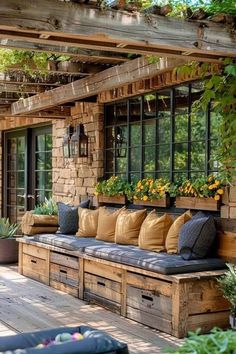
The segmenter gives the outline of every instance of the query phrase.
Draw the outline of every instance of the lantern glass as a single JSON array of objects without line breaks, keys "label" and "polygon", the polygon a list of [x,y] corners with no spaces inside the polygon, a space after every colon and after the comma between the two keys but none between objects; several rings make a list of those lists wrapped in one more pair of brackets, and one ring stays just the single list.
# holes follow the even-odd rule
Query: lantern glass
[{"label": "lantern glass", "polygon": [[71,154],[70,151],[70,142],[71,136],[73,132],[73,128],[72,126],[68,126],[66,131],[66,135],[64,136],[62,145],[63,149],[63,154],[64,158],[69,158]]},{"label": "lantern glass", "polygon": [[71,155],[74,157],[87,157],[88,155],[88,138],[85,134],[84,132],[84,128],[83,124],[79,124],[76,128],[76,130],[74,134],[72,135],[70,143],[71,151]]}]

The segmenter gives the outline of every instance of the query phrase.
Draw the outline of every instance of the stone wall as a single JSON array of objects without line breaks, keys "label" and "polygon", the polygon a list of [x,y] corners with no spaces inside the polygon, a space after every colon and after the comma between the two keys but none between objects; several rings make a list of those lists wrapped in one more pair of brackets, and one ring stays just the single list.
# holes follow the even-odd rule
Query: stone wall
[{"label": "stone wall", "polygon": [[[92,196],[94,192],[94,186],[96,183],[98,178],[103,176],[103,110],[103,106],[96,103],[78,102],[71,110],[72,118],[64,121],[58,121],[53,124],[53,195],[55,200],[59,201],[69,202],[76,205],[80,203],[80,201]],[[89,154],[88,158],[72,158],[64,159],[62,147],[63,136],[65,135],[67,125],[71,124],[75,127],[78,123],[83,123],[89,139]]]}]

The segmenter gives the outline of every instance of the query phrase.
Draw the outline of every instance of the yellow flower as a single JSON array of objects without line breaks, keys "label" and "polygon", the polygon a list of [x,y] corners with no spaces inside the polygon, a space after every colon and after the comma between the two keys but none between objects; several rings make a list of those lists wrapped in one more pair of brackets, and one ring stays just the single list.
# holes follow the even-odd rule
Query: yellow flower
[{"label": "yellow flower", "polygon": [[98,196],[99,193],[97,192],[93,193],[96,195],[94,196]]},{"label": "yellow flower", "polygon": [[147,201],[148,200],[148,196],[144,195],[146,196],[143,196],[143,201]]},{"label": "yellow flower", "polygon": [[133,199],[136,200],[138,199],[137,196],[134,196]]},{"label": "yellow flower", "polygon": [[220,201],[220,196],[219,195],[215,195],[214,200],[218,201],[219,199]]},{"label": "yellow flower", "polygon": [[211,182],[213,180],[213,176],[209,176],[208,178],[208,182]]},{"label": "yellow flower", "polygon": [[217,192],[220,196],[221,195],[224,193],[223,189],[218,189]]},{"label": "yellow flower", "polygon": [[153,190],[151,191],[153,194],[157,192],[156,191],[155,189],[151,189]]},{"label": "yellow flower", "polygon": [[140,189],[142,190],[144,188],[141,184]]},{"label": "yellow flower", "polygon": [[139,188],[142,184],[141,181],[139,181],[137,185]]},{"label": "yellow flower", "polygon": [[219,186],[220,182],[221,181],[216,180],[215,183],[216,186]]}]

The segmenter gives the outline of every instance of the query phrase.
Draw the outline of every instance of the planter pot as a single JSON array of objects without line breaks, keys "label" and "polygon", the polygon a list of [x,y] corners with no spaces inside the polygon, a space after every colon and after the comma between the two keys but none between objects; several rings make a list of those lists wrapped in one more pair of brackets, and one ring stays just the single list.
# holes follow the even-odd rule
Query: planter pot
[{"label": "planter pot", "polygon": [[125,195],[109,196],[102,195],[98,195],[97,198],[98,203],[103,203],[120,204],[124,204],[126,203],[126,199]]},{"label": "planter pot", "polygon": [[229,320],[231,327],[231,328],[236,330],[236,317],[232,315],[229,316]]},{"label": "planter pot", "polygon": [[18,260],[18,243],[15,238],[10,238],[8,239],[0,239],[0,264],[16,263]]},{"label": "planter pot", "polygon": [[179,208],[191,209],[204,210],[215,211],[219,210],[220,203],[212,198],[207,198],[189,197],[176,197],[176,207]]},{"label": "planter pot", "polygon": [[156,207],[162,207],[166,208],[170,206],[170,199],[169,195],[165,195],[163,198],[155,200],[150,201],[134,200],[133,203],[135,205],[149,206]]}]

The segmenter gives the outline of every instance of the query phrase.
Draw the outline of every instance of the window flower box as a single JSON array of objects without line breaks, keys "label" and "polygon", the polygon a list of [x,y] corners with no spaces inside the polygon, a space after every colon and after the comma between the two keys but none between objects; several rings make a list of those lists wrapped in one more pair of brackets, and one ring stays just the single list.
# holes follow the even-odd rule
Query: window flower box
[{"label": "window flower box", "polygon": [[121,195],[109,196],[104,195],[100,194],[101,195],[97,195],[97,199],[98,203],[103,203],[120,204],[124,204],[126,203],[126,199],[125,195]]},{"label": "window flower box", "polygon": [[214,211],[218,211],[220,206],[220,201],[213,198],[209,198],[189,197],[185,197],[179,196],[181,197],[176,197],[176,207],[179,208],[192,209],[203,210]]},{"label": "window flower box", "polygon": [[168,208],[170,205],[170,198],[168,194],[167,194],[160,199],[152,200],[143,201],[145,200],[133,200],[133,204],[136,205],[148,206],[159,207]]}]

